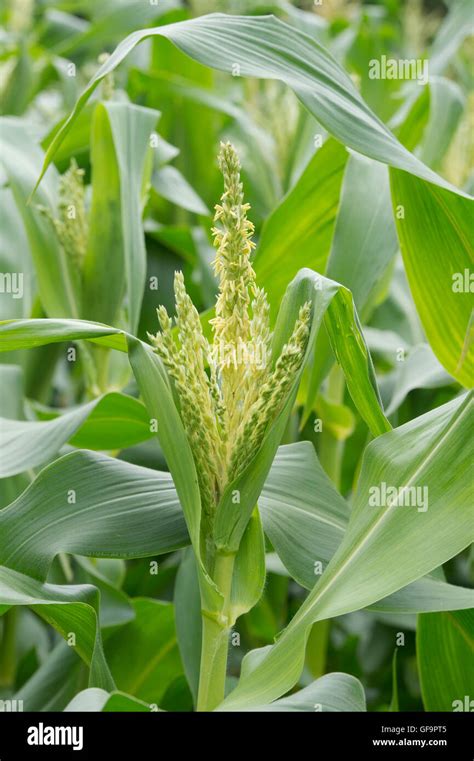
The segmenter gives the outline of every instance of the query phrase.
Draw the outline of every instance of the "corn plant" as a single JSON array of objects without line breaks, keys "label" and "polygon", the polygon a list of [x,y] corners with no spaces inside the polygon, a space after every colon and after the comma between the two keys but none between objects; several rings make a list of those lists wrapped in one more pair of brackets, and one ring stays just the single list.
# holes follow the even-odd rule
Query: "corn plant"
[{"label": "corn plant", "polygon": [[[288,23],[270,16],[214,14],[175,20],[174,3],[166,11],[147,10],[143,23],[167,22],[132,33],[105,57],[81,94],[65,90],[62,120],[37,144],[23,115],[27,107],[42,118],[35,84],[16,111],[10,94],[1,129],[8,252],[0,251],[12,288],[0,327],[1,377],[6,392],[0,410],[0,698],[23,700],[26,710],[365,711],[364,679],[329,661],[329,630],[353,637],[360,620],[371,637],[377,627],[417,630],[419,685],[426,710],[453,710],[474,687],[460,665],[468,657],[474,595],[470,582],[474,517],[470,479],[472,412],[471,290],[462,279],[471,263],[469,228],[471,202],[462,167],[449,175],[443,163],[461,120],[460,94],[442,75],[451,54],[442,25],[428,59],[438,73],[428,96],[411,91],[396,114],[379,88],[362,75],[360,90],[329,50],[330,32],[318,41],[299,27],[314,15],[288,7]],[[63,55],[82,62],[101,53],[102,20],[92,18],[89,31],[72,34],[51,52],[21,30],[22,67],[11,69],[11,89],[27,64],[50,83]],[[119,65],[145,38],[152,41],[152,66],[130,68],[123,88]],[[447,21],[461,43],[467,5],[459,2]],[[442,136],[432,131],[440,92],[450,107]],[[368,20],[345,57],[346,67],[361,60]],[[28,648],[27,626],[49,642],[41,659]],[[15,301],[12,250],[22,258],[22,298]],[[378,709],[398,711],[396,651],[390,700],[379,700]],[[432,679],[430,661],[441,641],[446,654],[438,680]],[[207,80],[213,68],[234,76],[235,83],[215,95],[223,80]],[[132,29],[128,13],[114,15],[118,38]],[[177,130],[173,109],[180,107],[189,119]],[[233,100],[235,87],[250,104],[247,109]],[[189,164],[172,165],[179,153],[175,138]],[[250,78],[269,80],[253,91]],[[272,129],[261,127],[273,108]],[[315,152],[314,132],[325,139]]]}]

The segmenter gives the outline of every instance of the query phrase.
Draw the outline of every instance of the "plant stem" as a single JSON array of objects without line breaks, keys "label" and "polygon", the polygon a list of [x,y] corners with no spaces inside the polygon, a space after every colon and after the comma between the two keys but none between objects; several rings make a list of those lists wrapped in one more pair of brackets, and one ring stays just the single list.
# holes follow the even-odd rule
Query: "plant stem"
[{"label": "plant stem", "polygon": [[197,711],[212,711],[221,703],[225,695],[225,685],[230,629],[230,609],[232,581],[235,555],[216,554],[214,573],[214,580],[225,598],[221,613],[214,616],[203,613],[202,618],[202,641],[200,675],[197,706]]},{"label": "plant stem", "polygon": [[3,633],[0,648],[0,687],[11,687],[14,683],[16,669],[15,636],[16,632],[17,614],[17,607],[13,607],[5,613],[3,617]]}]

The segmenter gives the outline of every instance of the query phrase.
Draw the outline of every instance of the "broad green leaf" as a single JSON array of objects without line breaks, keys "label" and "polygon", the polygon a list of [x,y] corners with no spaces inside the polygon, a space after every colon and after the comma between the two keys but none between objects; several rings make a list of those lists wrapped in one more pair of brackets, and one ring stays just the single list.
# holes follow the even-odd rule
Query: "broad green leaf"
[{"label": "broad green leaf", "polygon": [[188,543],[188,537],[171,477],[167,474],[134,465],[102,455],[84,451],[78,451],[66,455],[45,468],[18,499],[0,512],[0,563],[19,572],[44,580],[57,552],[67,552],[93,557],[144,557],[170,551]]},{"label": "broad green leaf", "polygon": [[9,606],[22,605],[28,606],[60,632],[65,639],[71,634],[75,635],[73,647],[91,669],[89,684],[106,689],[114,689],[114,683],[104,657],[98,622],[99,597],[97,589],[90,585],[60,585],[44,583],[22,573],[0,565],[0,604]]},{"label": "broad green leaf", "polygon": [[465,97],[459,85],[448,79],[440,77],[431,77],[429,86],[430,92],[430,110],[428,122],[424,134],[421,149],[421,159],[429,166],[435,169],[439,167],[453,137],[464,109],[465,103]]},{"label": "broad green leaf", "polygon": [[397,252],[398,245],[391,207],[390,191],[387,168],[358,154],[351,154],[345,170],[340,203],[329,257],[325,271],[327,277],[340,283],[350,290],[359,313],[363,315],[374,290],[380,283],[391,260]]},{"label": "broad green leaf", "polygon": [[255,76],[261,78],[279,79],[289,85],[322,125],[340,141],[357,151],[377,160],[399,168],[445,187],[451,186],[426,167],[401,145],[394,136],[366,105],[348,75],[325,49],[305,34],[271,16],[259,17],[243,17],[220,14],[211,15],[135,32],[122,42],[94,76],[77,102],[73,113],[49,148],[45,167],[54,156],[55,150],[89,96],[104,76],[114,70],[135,46],[147,37],[158,36],[168,38],[183,52],[207,66],[231,73],[237,64],[241,76]]},{"label": "broad green leaf", "polygon": [[[312,444],[308,442],[280,446],[259,499],[259,509],[261,513],[264,529],[277,553],[294,578],[306,588],[312,588],[318,579],[318,574],[325,568],[341,541],[347,526],[348,506],[343,498],[337,491],[319,463]],[[323,564],[320,571],[317,563]]]},{"label": "broad green leaf", "polygon": [[[274,646],[260,655],[254,655],[243,671],[238,687],[224,702],[224,707],[230,710],[269,702],[286,692],[297,680],[303,666],[305,644],[311,626],[315,621],[336,616],[368,606],[422,577],[464,549],[473,541],[474,511],[468,484],[462,475],[468,467],[472,456],[466,445],[472,420],[472,396],[468,394],[440,407],[373,441],[365,451],[358,489],[348,528],[340,545],[323,575]],[[404,505],[403,501],[412,487],[419,501],[413,506]],[[383,484],[397,488],[397,497],[382,498]],[[416,489],[428,489],[429,499],[426,510]],[[374,487],[379,490],[379,507],[370,505]],[[390,540],[395,534],[397,543]]]},{"label": "broad green leaf", "polygon": [[[355,306],[359,314],[366,313],[388,267],[398,249],[398,245],[392,213],[387,167],[354,153],[347,162],[342,187],[341,199],[329,256],[325,269],[326,277],[340,283],[351,291]],[[323,330],[316,341],[303,418],[304,423],[310,416],[320,384],[329,370],[333,361],[329,337]]]},{"label": "broad green leaf", "polygon": [[301,267],[308,267],[319,272],[324,272],[328,255],[337,212],[344,169],[348,158],[347,151],[334,140],[328,140],[314,155],[295,185],[265,221],[255,257],[255,268],[259,282],[266,290],[270,303],[275,306],[279,305],[289,280],[295,276]]},{"label": "broad green leaf", "polygon": [[[284,565],[295,580],[308,590],[313,588],[343,539],[349,518],[349,507],[323,470],[310,443],[300,442],[292,445],[280,446],[259,500],[259,506],[265,531]],[[429,576],[414,582],[372,605],[369,609],[392,613],[417,613],[425,611],[454,610],[474,607],[474,591],[446,583],[443,579],[436,579]],[[294,483],[298,483],[298,493],[294,487]]]},{"label": "broad green leaf", "polygon": [[14,699],[23,700],[25,711],[61,711],[78,691],[83,683],[83,672],[85,666],[73,648],[69,647],[62,639],[48,655],[46,659],[35,672],[18,690],[14,695]]},{"label": "broad green leaf", "polygon": [[444,580],[436,578],[431,574],[409,584],[398,591],[369,606],[369,610],[378,611],[384,613],[402,614],[446,611],[463,610],[474,607],[474,590],[467,588],[446,583]]},{"label": "broad green leaf", "polygon": [[232,619],[236,619],[253,608],[258,602],[263,592],[265,581],[265,543],[262,526],[258,510],[254,510],[243,535],[235,561],[231,594],[231,601]]},{"label": "broad green leaf", "polygon": [[36,319],[28,320],[8,320],[0,322],[0,351],[4,352],[46,345],[52,343],[57,343],[76,340],[85,338],[107,347],[126,352],[127,350],[126,334],[119,329],[96,323],[79,320],[57,319]]},{"label": "broad green leaf", "polygon": [[420,344],[410,351],[405,359],[397,365],[389,384],[392,390],[386,412],[388,416],[396,411],[410,392],[418,388],[433,388],[453,384],[453,380],[440,364],[427,344]]},{"label": "broad green leaf", "polygon": [[133,602],[136,615],[135,619],[120,629],[105,642],[106,657],[118,689],[148,703],[159,704],[167,688],[183,671],[177,643],[173,604],[146,598],[136,598]]},{"label": "broad green leaf", "polygon": [[33,321],[8,321],[0,324],[1,347],[5,350],[13,348],[26,348],[67,339],[85,338],[122,351],[128,350],[130,362],[151,420],[157,420],[160,444],[165,455],[184,514],[195,553],[198,559],[203,593],[210,610],[218,609],[221,603],[221,595],[205,570],[201,559],[200,540],[200,497],[193,457],[177,407],[174,400],[169,379],[161,361],[149,345],[120,330],[85,321],[45,320]]},{"label": "broad green leaf", "polygon": [[137,443],[151,437],[149,419],[143,406],[138,400],[116,393],[110,393],[62,414],[58,415],[56,410],[54,419],[42,421],[9,420],[0,418],[0,477],[4,477],[25,471],[46,461],[55,455],[68,440],[72,445],[95,450],[108,449],[120,449]]},{"label": "broad green leaf", "polygon": [[98,688],[89,688],[78,693],[68,704],[64,709],[65,712],[148,712],[151,710],[148,704],[118,690],[110,693],[105,690]]},{"label": "broad green leaf", "polygon": [[364,712],[366,708],[364,690],[360,681],[350,674],[340,673],[330,673],[323,676],[308,686],[287,697],[266,705],[255,706],[248,709],[252,711],[271,712]]},{"label": "broad green leaf", "polygon": [[175,204],[196,214],[209,216],[211,212],[199,196],[181,173],[174,166],[163,166],[154,172],[152,179],[152,184],[157,193],[164,198]]},{"label": "broad green leaf", "polygon": [[417,656],[424,707],[426,711],[473,711],[474,677],[474,609],[464,611],[424,614],[419,616],[417,631]]},{"label": "broad green leaf", "polygon": [[194,704],[197,700],[200,669],[202,630],[200,595],[196,563],[192,550],[188,548],[185,551],[177,573],[174,590],[174,603],[177,638],[182,661],[189,687],[193,695]]},{"label": "broad green leaf", "polygon": [[[454,195],[439,187],[424,183],[417,178],[395,170],[391,175],[394,204],[403,207],[403,215],[396,217],[398,235],[411,292],[428,339],[435,354],[445,369],[465,387],[472,387],[474,375],[474,355],[471,316],[472,305],[469,285],[469,274],[473,259],[471,242],[472,206],[468,199]],[[450,217],[452,224],[446,226],[445,215]]]},{"label": "broad green leaf", "polygon": [[[121,202],[121,178],[108,111],[103,103],[97,103],[92,114],[92,123],[90,127],[90,159],[92,170],[91,181],[92,195],[89,213],[89,230],[87,248],[82,270],[84,301],[83,317],[111,324],[116,321],[124,293],[125,275],[124,240],[122,223]],[[89,142],[89,132],[86,141]]]},{"label": "broad green leaf", "polygon": [[99,618],[101,629],[120,626],[128,622],[134,618],[135,612],[127,595],[119,588],[112,583],[102,570],[105,563],[119,563],[123,561],[99,558],[94,562],[84,557],[76,557],[74,564],[74,581],[81,583],[89,583],[97,587],[100,593],[100,605]]},{"label": "broad green leaf", "polygon": [[123,103],[105,102],[104,106],[107,110],[114,142],[120,178],[121,212],[124,264],[128,302],[129,328],[133,334],[137,329],[146,274],[146,252],[142,224],[142,190],[146,156],[151,154],[150,137],[160,114],[156,111]]}]

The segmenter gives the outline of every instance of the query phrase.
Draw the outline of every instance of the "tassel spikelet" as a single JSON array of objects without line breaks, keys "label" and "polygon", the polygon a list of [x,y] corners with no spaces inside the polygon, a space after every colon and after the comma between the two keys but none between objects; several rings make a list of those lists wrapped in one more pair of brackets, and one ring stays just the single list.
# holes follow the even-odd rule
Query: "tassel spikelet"
[{"label": "tassel spikelet", "polygon": [[301,308],[289,341],[285,344],[279,357],[270,362],[272,339],[268,301],[264,290],[258,287],[250,259],[254,244],[251,239],[254,227],[247,217],[249,205],[244,202],[239,160],[232,144],[221,144],[219,164],[224,180],[224,192],[215,214],[214,242],[217,249],[214,267],[219,283],[215,316],[210,322],[213,332],[213,342],[209,343],[203,333],[199,315],[186,291],[182,273],[175,273],[174,289],[176,306],[175,331],[172,320],[163,305],[157,310],[161,331],[149,337],[156,353],[160,356],[174,382],[180,404],[180,412],[195,462],[203,506],[204,520],[212,522],[213,514],[227,483],[241,474],[259,448],[269,426],[281,410],[303,361],[309,336],[310,303]]},{"label": "tassel spikelet", "polygon": [[75,268],[81,271],[87,249],[88,237],[88,221],[85,203],[84,170],[78,167],[76,160],[72,159],[68,170],[60,177],[59,188],[58,217],[54,216],[49,209],[40,206],[40,211],[48,217],[54,226],[57,236],[68,258],[72,261]]}]

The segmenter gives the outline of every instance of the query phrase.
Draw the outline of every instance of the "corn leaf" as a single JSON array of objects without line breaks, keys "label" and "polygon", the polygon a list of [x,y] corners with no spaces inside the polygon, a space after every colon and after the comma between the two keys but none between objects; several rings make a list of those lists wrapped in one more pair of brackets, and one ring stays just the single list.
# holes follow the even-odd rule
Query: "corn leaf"
[{"label": "corn leaf", "polygon": [[0,478],[20,473],[45,462],[55,455],[68,440],[72,445],[95,450],[112,450],[127,447],[151,437],[149,420],[144,407],[138,400],[116,393],[109,393],[72,410],[59,415],[57,411],[52,412],[50,420],[37,421],[11,420],[0,418]]},{"label": "corn leaf", "polygon": [[[470,544],[473,540],[474,510],[466,481],[459,475],[467,468],[471,457],[465,445],[472,420],[472,396],[468,394],[418,418],[372,442],[365,452],[356,500],[344,538],[326,571],[274,646],[243,669],[239,685],[222,704],[226,710],[269,702],[286,692],[297,681],[303,666],[305,644],[311,626],[315,621],[343,614],[374,603],[430,572]],[[410,487],[428,487],[429,507],[425,512],[399,503]],[[382,482],[397,487],[401,496],[378,507],[369,505],[370,489],[374,486],[381,488]],[[398,543],[389,542],[387,536],[398,536]]]},{"label": "corn leaf", "polygon": [[428,614],[420,615],[417,630],[417,656],[424,707],[426,711],[472,711],[472,698],[474,687],[474,609],[464,611]]}]

